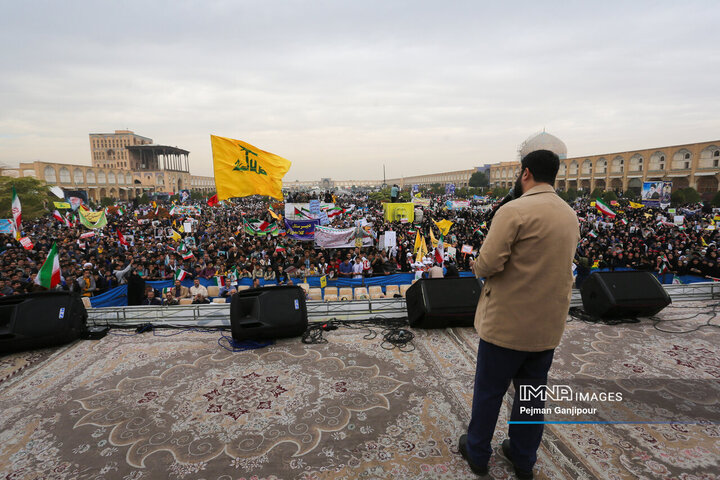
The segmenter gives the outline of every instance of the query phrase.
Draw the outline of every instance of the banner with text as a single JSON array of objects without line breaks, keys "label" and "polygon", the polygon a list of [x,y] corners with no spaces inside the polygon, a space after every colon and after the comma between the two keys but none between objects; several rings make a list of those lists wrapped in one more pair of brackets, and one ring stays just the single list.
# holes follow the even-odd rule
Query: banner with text
[{"label": "banner with text", "polygon": [[285,221],[286,235],[299,240],[313,240],[315,234],[316,228],[319,224],[319,219],[303,220],[294,220],[286,218]]},{"label": "banner with text", "polygon": [[[315,227],[315,246],[318,248],[353,248],[356,246],[355,241],[357,235],[356,228],[339,229],[320,226]],[[373,242],[373,237],[364,237],[362,240],[363,247],[372,246]]]}]

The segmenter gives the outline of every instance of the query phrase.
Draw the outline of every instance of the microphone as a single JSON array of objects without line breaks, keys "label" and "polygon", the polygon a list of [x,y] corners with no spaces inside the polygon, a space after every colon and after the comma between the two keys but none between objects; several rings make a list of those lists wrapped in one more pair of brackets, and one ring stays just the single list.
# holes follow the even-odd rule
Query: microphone
[{"label": "microphone", "polygon": [[514,188],[511,188],[508,193],[490,212],[486,221],[488,225],[488,229],[491,221],[498,209],[507,203],[515,199]]}]

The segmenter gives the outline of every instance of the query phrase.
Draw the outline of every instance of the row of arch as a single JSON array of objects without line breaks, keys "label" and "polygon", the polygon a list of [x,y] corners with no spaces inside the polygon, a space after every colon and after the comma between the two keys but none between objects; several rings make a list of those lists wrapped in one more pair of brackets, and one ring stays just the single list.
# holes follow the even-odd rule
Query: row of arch
[{"label": "row of arch", "polygon": [[[558,179],[555,186],[557,190],[564,191],[572,189],[574,190],[591,191],[595,189],[628,191],[626,190],[638,190],[642,188],[643,180],[639,178],[634,178],[628,179],[626,185],[621,178],[612,178],[607,181],[604,179],[596,179],[592,181],[588,179],[577,180],[573,179]],[[689,177],[675,177],[670,179],[673,183],[673,191],[693,186],[699,193],[715,193],[720,191],[720,182],[716,176],[703,176],[698,178],[691,184]],[[513,187],[514,181],[503,181],[498,183],[498,186],[505,188]],[[656,178],[650,178],[645,181],[662,181],[668,179]]]},{"label": "row of arch", "polygon": [[[558,177],[586,175],[624,174],[626,165],[623,155],[618,155],[609,160],[605,157],[600,157],[594,161],[588,158],[580,163],[574,159],[570,163],[561,162]],[[692,168],[693,154],[687,149],[683,148],[673,153],[668,169],[667,154],[659,149],[651,155],[648,162],[647,171],[686,170]],[[716,168],[720,167],[720,147],[711,144],[700,153],[698,168],[703,169]],[[519,166],[509,166],[502,168],[498,168],[493,172],[492,179],[496,181],[504,179],[514,179],[519,173]],[[644,157],[637,153],[630,156],[628,163],[628,172],[642,172],[646,170]]]},{"label": "row of arch", "polygon": [[[54,183],[69,184],[73,183],[78,184],[100,184],[98,185],[110,184],[129,185],[133,184],[133,177],[131,173],[113,172],[98,171],[96,176],[95,170],[89,170],[85,172],[81,169],[76,169],[72,172],[66,167],[61,167],[58,172],[52,166],[46,166],[43,171],[43,176],[46,182],[51,184]],[[158,181],[162,180],[161,176]]]}]

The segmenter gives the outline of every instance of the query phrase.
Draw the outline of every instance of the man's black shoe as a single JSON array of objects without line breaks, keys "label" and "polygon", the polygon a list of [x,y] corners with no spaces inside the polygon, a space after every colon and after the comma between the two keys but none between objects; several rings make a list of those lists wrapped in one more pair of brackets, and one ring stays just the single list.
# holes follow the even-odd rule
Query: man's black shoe
[{"label": "man's black shoe", "polygon": [[514,469],[516,475],[519,479],[524,480],[530,480],[534,478],[532,470],[522,470],[517,467],[512,458],[510,450],[510,439],[505,439],[502,444],[502,452],[505,457],[512,465]]},{"label": "man's black shoe", "polygon": [[487,465],[481,466],[474,463],[470,458],[468,454],[466,445],[467,439],[467,434],[465,434],[460,436],[459,443],[459,451],[463,457],[468,463],[472,471],[478,475],[484,476],[488,474],[488,469]]}]

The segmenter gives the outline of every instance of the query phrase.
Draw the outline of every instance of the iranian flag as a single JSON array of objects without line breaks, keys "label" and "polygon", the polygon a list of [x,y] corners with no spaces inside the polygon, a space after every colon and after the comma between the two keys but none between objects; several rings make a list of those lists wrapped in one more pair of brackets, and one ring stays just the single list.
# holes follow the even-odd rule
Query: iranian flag
[{"label": "iranian flag", "polygon": [[226,287],[227,285],[226,277],[224,276],[215,276],[214,278],[215,284],[216,286],[221,287]]},{"label": "iranian flag", "polygon": [[12,205],[11,209],[13,214],[14,223],[15,237],[18,241],[21,237],[20,230],[21,232],[21,216],[22,218],[21,209],[21,204],[13,184],[12,191]]},{"label": "iranian flag", "polygon": [[175,215],[175,205],[173,205],[169,212],[169,215]]},{"label": "iranian flag", "polygon": [[60,222],[64,224],[66,224],[65,220],[64,219],[60,213],[59,214],[58,210],[54,210],[53,213],[53,217]]},{"label": "iranian flag", "polygon": [[61,275],[58,251],[56,243],[53,244],[46,260],[35,278],[35,283],[48,289],[52,289],[61,283]]},{"label": "iranian flag", "polygon": [[604,215],[608,216],[610,218],[614,218],[616,215],[616,213],[610,209],[611,208],[599,199],[596,199],[595,205],[598,211],[599,211]]},{"label": "iranian flag", "polygon": [[623,225],[627,225],[628,223],[628,221],[627,220],[623,218],[622,220],[621,218],[621,222]]},{"label": "iranian flag", "polygon": [[193,254],[188,248],[182,240],[181,243],[177,250],[177,253],[181,255],[184,260],[189,260],[187,259],[193,258]]},{"label": "iranian flag", "polygon": [[176,271],[174,276],[175,280],[180,280],[180,281],[184,280],[189,277],[189,273],[181,268]]},{"label": "iranian flag", "polygon": [[597,238],[597,233],[593,230],[592,230],[588,233],[588,237],[589,236],[593,238]]},{"label": "iranian flag", "polygon": [[335,207],[329,210],[328,209],[327,214],[329,218],[332,218],[338,215],[345,213],[344,209],[339,207]]},{"label": "iranian flag", "polygon": [[118,228],[117,232],[118,238],[118,239],[121,244],[125,246],[129,246],[129,244],[125,239],[125,238]]},{"label": "iranian flag", "polygon": [[275,250],[275,252],[280,253],[285,253],[286,251],[285,247],[281,245],[278,245]]},{"label": "iranian flag", "polygon": [[434,260],[441,266],[443,265],[444,257],[444,238],[442,234],[441,234],[438,240],[437,246],[436,246],[434,254]]}]

